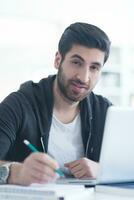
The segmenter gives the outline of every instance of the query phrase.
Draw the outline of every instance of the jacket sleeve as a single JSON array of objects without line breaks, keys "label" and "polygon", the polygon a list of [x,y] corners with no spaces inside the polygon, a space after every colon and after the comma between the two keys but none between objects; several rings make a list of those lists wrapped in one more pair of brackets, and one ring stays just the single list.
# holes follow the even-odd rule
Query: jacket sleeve
[{"label": "jacket sleeve", "polygon": [[12,146],[16,138],[16,133],[18,132],[21,125],[22,117],[22,112],[21,105],[19,99],[19,95],[18,97],[17,93],[13,93],[6,97],[6,98],[0,105],[0,160],[5,159],[8,152]]}]

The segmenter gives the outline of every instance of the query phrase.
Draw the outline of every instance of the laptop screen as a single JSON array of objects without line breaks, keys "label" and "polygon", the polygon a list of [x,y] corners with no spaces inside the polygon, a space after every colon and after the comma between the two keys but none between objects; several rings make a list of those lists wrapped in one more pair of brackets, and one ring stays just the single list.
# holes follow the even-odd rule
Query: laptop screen
[{"label": "laptop screen", "polygon": [[107,112],[104,130],[100,159],[100,168],[98,176],[98,182],[103,183],[112,182],[133,181],[134,181],[134,109],[130,108],[124,108],[122,107],[110,106]]}]

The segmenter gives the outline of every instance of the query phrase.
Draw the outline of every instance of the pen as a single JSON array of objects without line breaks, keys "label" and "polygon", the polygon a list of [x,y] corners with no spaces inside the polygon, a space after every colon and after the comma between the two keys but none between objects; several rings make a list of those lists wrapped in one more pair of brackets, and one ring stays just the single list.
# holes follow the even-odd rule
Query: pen
[{"label": "pen", "polygon": [[[38,150],[27,140],[25,140],[23,141],[25,145],[29,147],[32,152],[38,152]],[[64,176],[63,172],[59,169],[54,169],[55,172],[62,177],[64,177]]]}]

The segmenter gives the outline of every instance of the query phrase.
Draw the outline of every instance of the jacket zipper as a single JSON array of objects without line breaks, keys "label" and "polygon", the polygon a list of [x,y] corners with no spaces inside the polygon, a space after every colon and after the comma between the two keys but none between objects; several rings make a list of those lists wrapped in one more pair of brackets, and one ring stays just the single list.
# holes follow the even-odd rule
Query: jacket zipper
[{"label": "jacket zipper", "polygon": [[[88,150],[91,137],[91,133],[92,135],[91,130],[91,122],[92,118],[90,118],[90,127],[88,139],[86,146],[86,150],[85,155],[88,159]],[[93,151],[93,147],[92,146],[91,151]]]},{"label": "jacket zipper", "polygon": [[40,138],[42,148],[43,150],[43,152],[45,152],[45,148],[43,140],[43,137]]}]

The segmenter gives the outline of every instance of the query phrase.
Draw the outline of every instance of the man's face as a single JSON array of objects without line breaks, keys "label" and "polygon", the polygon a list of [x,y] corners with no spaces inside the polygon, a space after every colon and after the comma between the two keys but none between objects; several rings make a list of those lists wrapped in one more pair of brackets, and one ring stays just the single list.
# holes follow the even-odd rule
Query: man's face
[{"label": "man's face", "polygon": [[59,52],[56,53],[55,60],[55,66],[58,70],[57,78],[57,82],[58,88],[62,96],[69,101],[73,102],[77,102],[82,100],[83,99],[87,96],[89,92],[91,92],[97,83],[101,73],[101,69],[103,65],[105,53],[102,51],[98,49],[94,48],[89,48],[79,45],[74,45],[71,49],[65,56],[64,60],[62,60],[62,58]]}]

